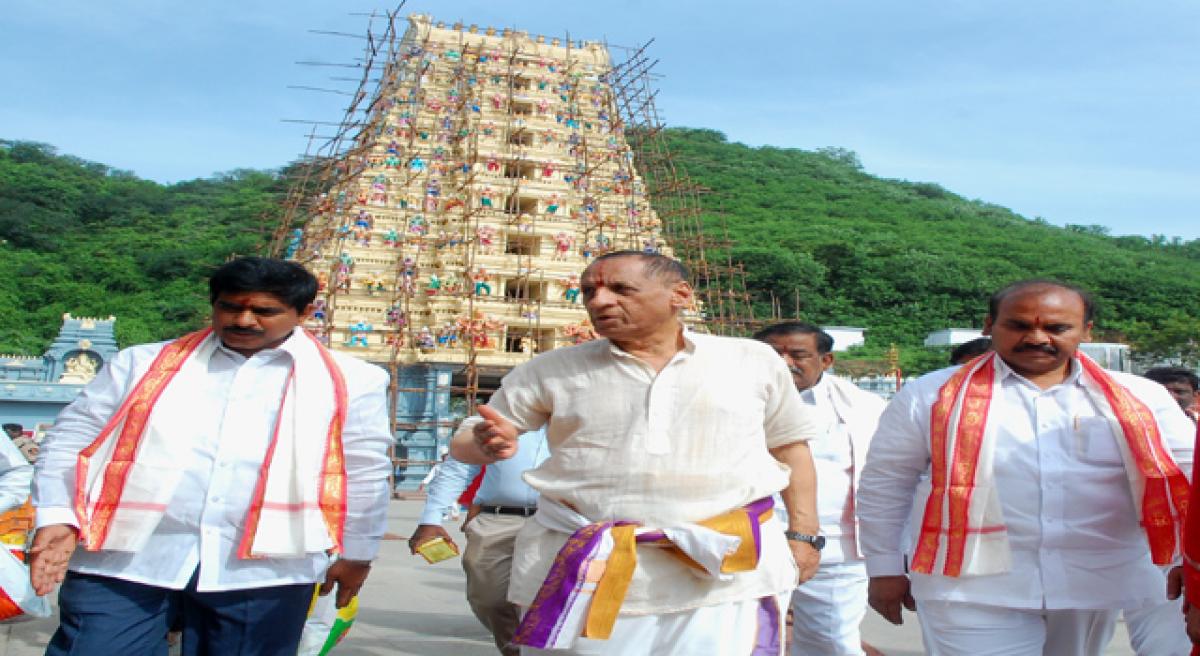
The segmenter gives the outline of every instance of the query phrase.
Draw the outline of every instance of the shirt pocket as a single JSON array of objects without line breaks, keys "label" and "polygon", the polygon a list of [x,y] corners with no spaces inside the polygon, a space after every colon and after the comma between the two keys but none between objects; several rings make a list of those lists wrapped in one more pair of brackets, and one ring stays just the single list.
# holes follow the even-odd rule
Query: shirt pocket
[{"label": "shirt pocket", "polygon": [[1112,466],[1123,466],[1124,462],[1117,439],[1124,439],[1123,435],[1119,438],[1114,433],[1112,426],[1107,419],[1100,417],[1081,417],[1076,420],[1075,436],[1075,451],[1078,458],[1082,461],[1090,464]]}]

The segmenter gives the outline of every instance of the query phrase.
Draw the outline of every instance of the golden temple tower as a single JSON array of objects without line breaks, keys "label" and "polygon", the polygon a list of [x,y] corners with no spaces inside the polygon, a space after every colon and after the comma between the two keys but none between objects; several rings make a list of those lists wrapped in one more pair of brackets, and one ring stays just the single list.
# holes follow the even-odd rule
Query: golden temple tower
[{"label": "golden temple tower", "polygon": [[612,250],[631,249],[671,254],[663,239],[661,222],[649,203],[608,81],[610,55],[602,43],[565,41],[513,30],[435,23],[429,16],[413,15],[382,69],[382,80],[357,133],[332,164],[338,175],[321,195],[307,202],[307,220],[288,237],[287,256],[304,263],[322,280],[318,314],[309,327],[334,347],[375,362],[403,365],[423,363],[466,364],[506,369],[544,351],[593,337],[579,297],[578,276],[593,257]]}]

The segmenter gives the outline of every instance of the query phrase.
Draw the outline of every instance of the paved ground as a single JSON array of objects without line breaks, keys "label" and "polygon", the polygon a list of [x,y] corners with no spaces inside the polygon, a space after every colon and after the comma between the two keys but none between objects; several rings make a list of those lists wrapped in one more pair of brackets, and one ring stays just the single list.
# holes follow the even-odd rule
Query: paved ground
[{"label": "paved ground", "polygon": [[[464,601],[464,577],[457,559],[429,566],[419,557],[409,555],[405,540],[414,525],[422,504],[421,500],[399,500],[392,502],[389,512],[389,529],[397,539],[385,541],[380,557],[363,591],[359,616],[347,640],[333,653],[342,656],[394,655],[405,656],[490,656],[496,654],[489,637],[471,614]],[[888,656],[916,656],[922,653],[919,629],[912,615],[903,627],[893,627],[869,612],[863,627],[864,637]],[[41,653],[56,623],[52,619],[0,626],[0,656],[31,656]],[[1123,625],[1118,631],[1106,656],[1131,655]]]}]

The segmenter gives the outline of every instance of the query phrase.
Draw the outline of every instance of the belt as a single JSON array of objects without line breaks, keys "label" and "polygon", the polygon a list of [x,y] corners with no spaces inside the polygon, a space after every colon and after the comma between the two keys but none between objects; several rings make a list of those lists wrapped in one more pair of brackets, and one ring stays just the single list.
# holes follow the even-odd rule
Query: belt
[{"label": "belt", "polygon": [[481,513],[491,514],[512,515],[527,517],[534,515],[537,511],[537,507],[509,506],[501,506],[482,504],[480,506]]}]

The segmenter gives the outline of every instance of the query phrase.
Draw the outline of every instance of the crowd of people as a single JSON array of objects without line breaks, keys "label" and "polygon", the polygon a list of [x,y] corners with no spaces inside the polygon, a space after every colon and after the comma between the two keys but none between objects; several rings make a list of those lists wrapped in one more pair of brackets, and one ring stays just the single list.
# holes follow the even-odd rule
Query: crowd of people
[{"label": "crowd of people", "polygon": [[[955,365],[911,381],[888,403],[834,375],[833,338],[814,325],[794,321],[768,326],[748,340],[689,331],[680,314],[694,302],[687,270],[662,254],[629,251],[596,257],[580,277],[580,294],[599,339],[541,354],[508,372],[498,390],[453,435],[448,456],[428,482],[428,502],[408,544],[415,553],[437,539],[458,547],[441,524],[466,490],[475,487],[464,527],[467,602],[504,654],[872,654],[858,632],[868,607],[897,625],[916,611],[927,654],[1095,655],[1106,647],[1122,612],[1139,656],[1187,655],[1200,631],[1200,513],[1186,514],[1196,435],[1197,378],[1187,368],[1157,368],[1140,376],[1104,370],[1076,348],[1090,336],[1095,308],[1089,293],[1062,281],[1017,281],[990,297],[983,326],[989,341],[955,357]],[[32,475],[36,528],[28,554],[30,582],[39,595],[58,589],[60,621],[46,654],[159,654],[172,630],[181,631],[183,654],[296,654],[314,588],[345,608],[366,580],[384,532],[390,468],[387,375],[381,368],[328,350],[302,328],[317,293],[317,280],[296,263],[243,257],[221,266],[209,280],[212,326],[169,342],[124,349],[49,428]]]}]

